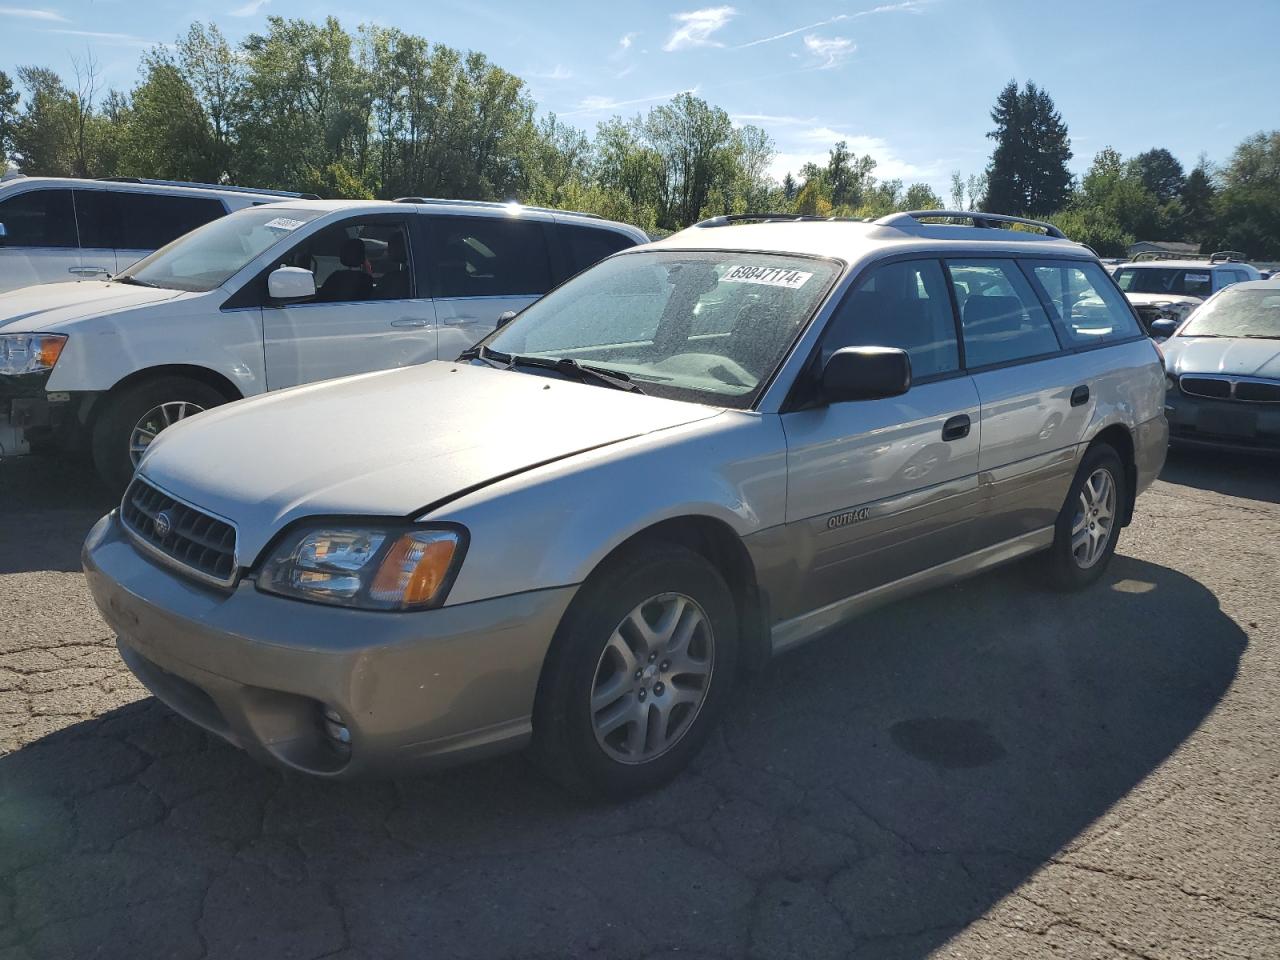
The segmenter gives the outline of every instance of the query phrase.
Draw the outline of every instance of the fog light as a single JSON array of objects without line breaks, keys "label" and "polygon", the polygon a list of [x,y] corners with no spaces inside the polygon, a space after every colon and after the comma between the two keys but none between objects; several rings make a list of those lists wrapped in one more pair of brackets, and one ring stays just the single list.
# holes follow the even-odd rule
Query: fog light
[{"label": "fog light", "polygon": [[344,719],[335,708],[325,705],[322,710],[324,728],[327,735],[334,744],[345,749],[350,747],[351,735]]}]

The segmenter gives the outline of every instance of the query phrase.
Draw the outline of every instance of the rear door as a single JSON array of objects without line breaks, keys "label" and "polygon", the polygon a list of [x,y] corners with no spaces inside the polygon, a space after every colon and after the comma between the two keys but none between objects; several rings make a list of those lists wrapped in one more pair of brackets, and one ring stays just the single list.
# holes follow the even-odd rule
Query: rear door
[{"label": "rear door", "polygon": [[979,549],[1039,531],[1054,524],[1074,473],[1077,447],[1089,422],[1092,409],[1089,361],[1066,351],[1053,319],[1029,278],[1014,259],[977,258],[946,261],[960,314],[966,367],[974,380],[981,405],[981,446],[979,462],[984,514],[975,528]]},{"label": "rear door", "polygon": [[551,221],[524,215],[485,216],[432,214],[426,216],[429,258],[427,273],[432,281],[439,332],[439,357],[451,360],[493,330],[504,311],[520,311],[546,293],[553,285],[550,255]]},{"label": "rear door", "polygon": [[227,211],[222,201],[215,198],[192,196],[175,193],[153,193],[138,191],[113,191],[118,212],[116,260],[117,270],[123,270],[138,260],[192,230],[224,215]]},{"label": "rear door", "polygon": [[978,509],[979,401],[974,382],[962,372],[954,316],[942,267],[935,258],[894,262],[873,268],[836,309],[821,342],[819,361],[846,346],[886,346],[906,349],[911,359],[914,377],[910,391],[899,397],[826,405],[782,414],[788,449],[787,523],[790,542],[803,567],[792,596],[776,598],[778,619],[787,619],[962,556],[972,549],[970,527]]},{"label": "rear door", "polygon": [[77,280],[80,263],[72,192],[69,188],[27,190],[11,194],[0,201],[0,224],[4,225],[6,235],[0,243],[0,292],[42,283]]},{"label": "rear door", "polygon": [[288,265],[313,271],[318,292],[312,300],[279,306],[265,300],[262,312],[268,387],[274,389],[347,375],[416,364],[437,358],[435,313],[431,300],[421,295],[415,271],[416,244],[412,226],[416,213],[355,216],[327,225],[299,241],[288,253],[272,262],[273,267]]}]

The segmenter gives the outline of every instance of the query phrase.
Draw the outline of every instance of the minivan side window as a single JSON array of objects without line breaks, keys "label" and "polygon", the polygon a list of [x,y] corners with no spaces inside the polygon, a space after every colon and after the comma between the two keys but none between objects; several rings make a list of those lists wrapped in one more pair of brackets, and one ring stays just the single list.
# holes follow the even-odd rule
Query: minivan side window
[{"label": "minivan side window", "polygon": [[113,192],[98,190],[74,190],[76,218],[81,247],[86,249],[101,248],[111,249],[117,246],[116,235],[119,217],[117,211],[116,196]]},{"label": "minivan side window", "polygon": [[155,250],[202,225],[223,216],[227,211],[221,201],[212,198],[142,193],[116,192],[116,198],[119,220],[116,248],[130,250]]},{"label": "minivan side window", "polygon": [[4,224],[6,230],[5,245],[12,247],[77,247],[77,238],[71,191],[66,189],[29,190],[0,201],[0,223]]},{"label": "minivan side window", "polygon": [[614,230],[600,229],[577,225],[559,224],[557,228],[567,249],[568,265],[568,275],[575,275],[615,252],[635,246],[635,242],[631,237]]},{"label": "minivan side window", "polygon": [[947,264],[961,316],[966,366],[972,368],[1016,361],[1057,353],[1061,348],[1052,324],[1026,278],[1013,260],[979,259],[975,260],[948,260]]},{"label": "minivan side window", "polygon": [[878,346],[904,349],[910,357],[913,381],[959,370],[959,357],[954,318],[941,265],[935,260],[897,262],[874,268],[838,306],[823,335],[821,354],[823,364],[838,349],[851,346]]},{"label": "minivan side window", "polygon": [[1084,346],[1137,336],[1140,331],[1127,302],[1096,264],[1064,261],[1037,261],[1026,261],[1036,281],[1040,284],[1072,346]]},{"label": "minivan side window", "polygon": [[305,303],[340,303],[364,301],[408,299],[414,297],[414,278],[410,256],[409,229],[407,219],[383,216],[354,218],[325,227],[302,241],[275,264],[304,268],[313,273],[317,291],[314,299]]},{"label": "minivan side window", "polygon": [[551,288],[551,272],[544,228],[541,222],[511,217],[501,219],[469,216],[432,216],[429,222],[432,249],[429,266],[436,290],[434,295],[443,298],[538,295],[546,293]]}]

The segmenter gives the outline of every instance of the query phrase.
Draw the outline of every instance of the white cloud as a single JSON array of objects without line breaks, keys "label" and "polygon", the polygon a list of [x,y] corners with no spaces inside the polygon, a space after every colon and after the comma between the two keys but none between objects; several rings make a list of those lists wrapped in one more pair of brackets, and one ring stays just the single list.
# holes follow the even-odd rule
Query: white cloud
[{"label": "white cloud", "polygon": [[682,93],[696,94],[697,87],[688,89],[646,97],[623,100],[618,100],[611,97],[600,95],[593,95],[583,98],[572,111],[563,112],[560,116],[570,116],[582,114],[610,112],[625,107],[660,101],[669,100]]},{"label": "white cloud", "polygon": [[841,37],[825,38],[811,34],[804,37],[805,47],[816,60],[820,69],[832,69],[856,52],[856,44],[851,40]]},{"label": "white cloud", "polygon": [[261,8],[270,3],[270,0],[250,0],[247,3],[233,10],[229,11],[229,16],[242,18],[251,17],[257,14]]},{"label": "white cloud", "polygon": [[621,51],[625,51],[630,49],[635,39],[639,34],[635,32],[631,32],[626,34],[619,39],[618,44]]},{"label": "white cloud", "polygon": [[663,50],[669,52],[691,47],[706,46],[723,46],[719,42],[711,39],[712,35],[724,27],[737,13],[736,9],[730,6],[721,6],[675,14],[671,17],[679,24],[664,45]]},{"label": "white cloud", "polygon": [[557,64],[552,70],[547,72],[535,72],[528,74],[533,78],[545,80],[558,81],[568,80],[573,76],[572,72],[561,64]]},{"label": "white cloud", "polygon": [[845,141],[850,152],[857,155],[869,155],[877,162],[873,174],[879,180],[900,179],[907,183],[918,181],[931,183],[936,189],[950,168],[942,160],[935,160],[927,164],[920,164],[902,158],[887,141],[881,137],[849,134],[827,126],[815,126],[798,132],[776,137],[779,143],[779,149],[770,168],[771,175],[780,180],[788,171],[796,175],[805,163],[810,162],[825,165],[829,158],[829,150],[836,142]]},{"label": "white cloud", "polygon": [[757,39],[738,45],[738,50],[780,40],[803,32],[843,21],[892,12],[907,12],[919,14],[923,12],[923,8],[937,0],[901,0],[901,2],[883,4],[868,10],[861,11],[851,14],[841,14],[819,21],[794,28],[769,36]]},{"label": "white cloud", "polygon": [[148,47],[159,46],[158,42],[130,34],[69,29],[50,29],[42,32],[50,34],[65,35],[85,38],[109,46]]},{"label": "white cloud", "polygon": [[66,17],[53,10],[37,8],[26,8],[0,7],[0,16],[28,19],[50,22],[69,22]]},{"label": "white cloud", "polygon": [[731,121],[739,125],[749,124],[758,125],[783,126],[799,126],[810,125],[816,123],[816,118],[812,117],[807,118],[785,115],[759,114],[731,114]]}]

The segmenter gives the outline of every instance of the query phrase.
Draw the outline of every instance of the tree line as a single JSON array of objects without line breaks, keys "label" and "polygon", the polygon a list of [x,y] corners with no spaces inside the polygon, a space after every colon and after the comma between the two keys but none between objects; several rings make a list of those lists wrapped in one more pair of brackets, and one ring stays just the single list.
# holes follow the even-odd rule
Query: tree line
[{"label": "tree line", "polygon": [[[941,209],[944,201],[926,184],[876,177],[876,160],[834,143],[825,163],[809,163],[777,182],[769,174],[777,151],[768,133],[755,126],[735,126],[725,111],[687,92],[632,118],[612,117],[589,134],[552,114],[541,116],[523,81],[478,53],[460,51],[390,27],[368,24],[351,33],[332,17],[320,22],[272,16],[263,29],[232,45],[215,26],[196,22],[177,41],[142,55],[138,83],[130,90],[103,89],[93,57],[75,61],[69,79],[46,67],[19,66],[12,76],[0,70],[0,151],[24,173],[71,176],[130,176],[231,183],[351,198],[421,195],[521,202],[589,211],[656,231],[670,231],[714,214],[769,211],[825,216],[877,217],[901,209]],[[1077,183],[1067,167],[1072,155],[1067,127],[1046,90],[1010,81],[992,108],[994,150],[987,168],[976,174],[951,176],[950,206],[1047,218],[1103,255],[1119,255],[1136,239],[1178,239],[1280,259],[1280,132],[1259,134],[1239,146],[1225,167],[1216,170],[1204,159],[1188,173],[1168,151],[1159,147],[1127,160],[1108,147]]]}]

